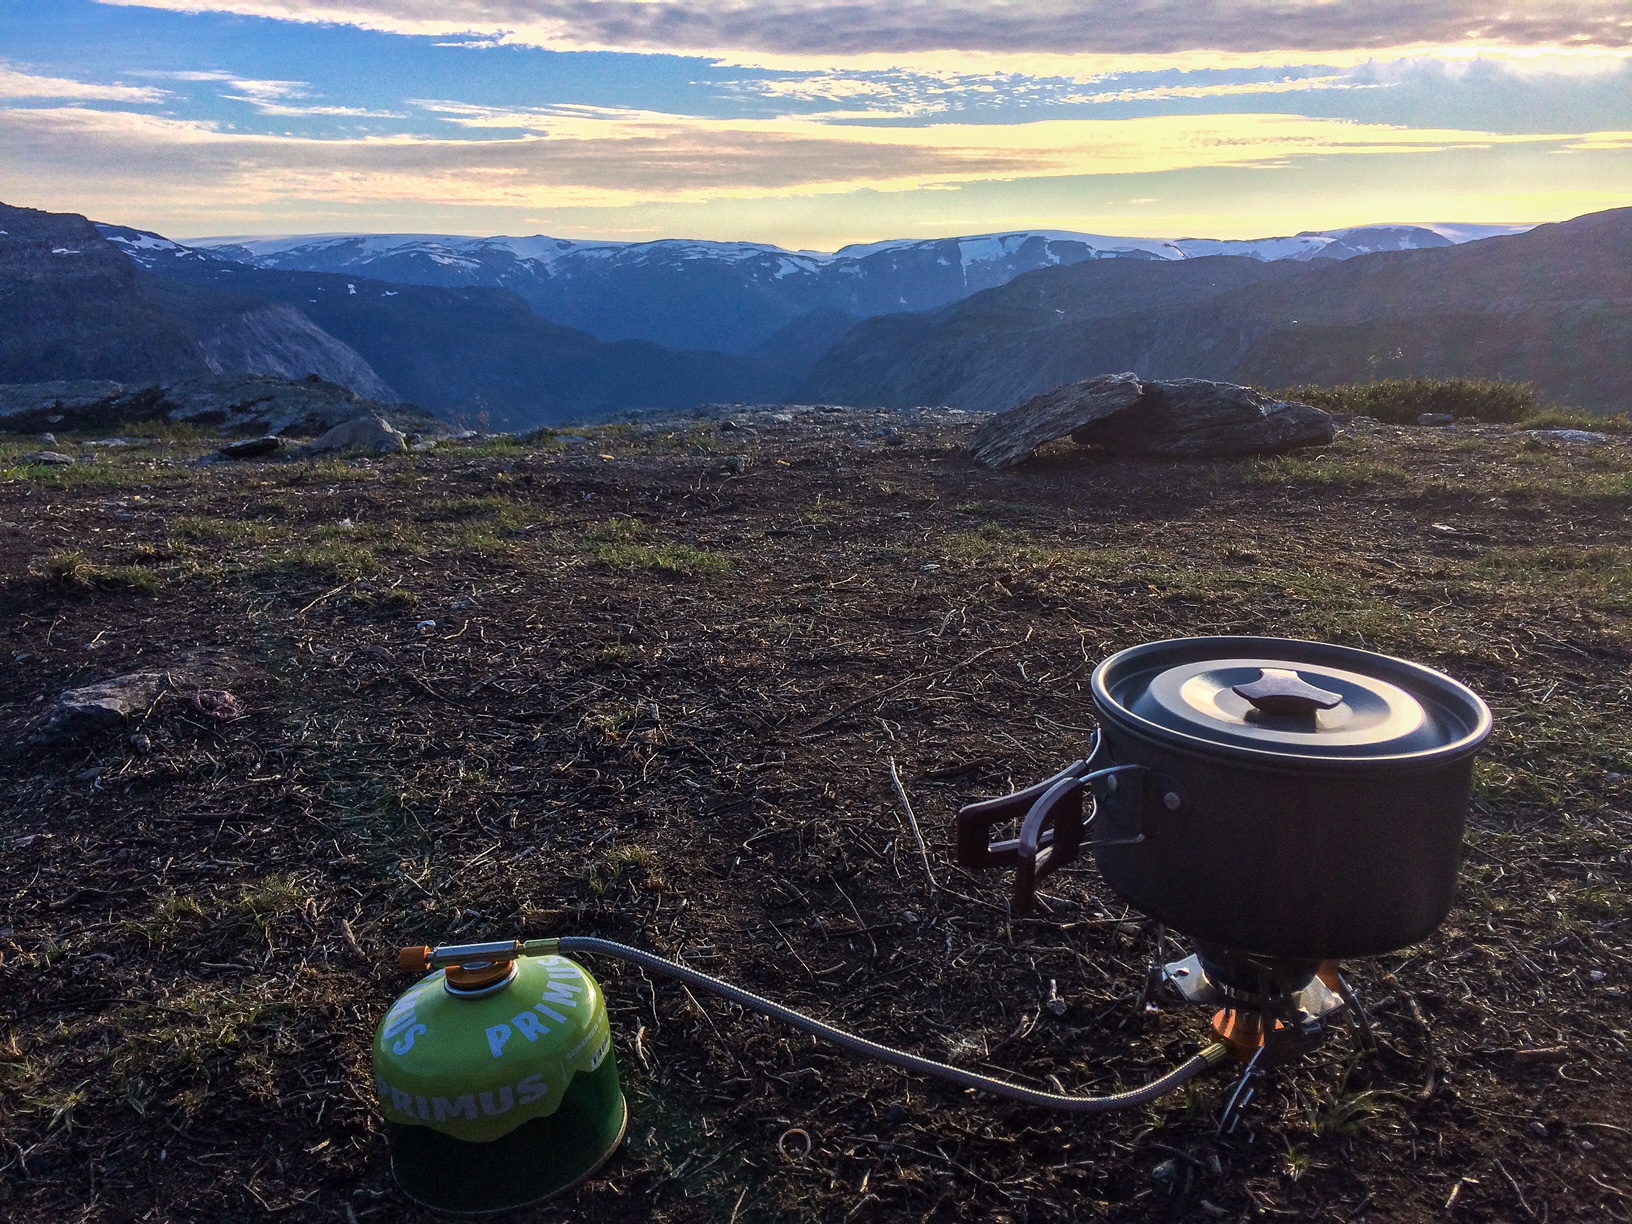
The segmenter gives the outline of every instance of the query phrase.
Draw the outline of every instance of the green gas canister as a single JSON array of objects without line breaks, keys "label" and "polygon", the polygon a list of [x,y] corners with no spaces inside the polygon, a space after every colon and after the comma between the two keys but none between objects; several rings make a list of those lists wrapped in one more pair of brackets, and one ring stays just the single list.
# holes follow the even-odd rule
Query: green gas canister
[{"label": "green gas canister", "polygon": [[[549,1198],[588,1177],[617,1150],[626,1129],[627,1111],[616,1068],[604,998],[595,980],[578,964],[560,955],[521,956],[522,944],[508,942],[460,947],[461,962],[436,968],[394,1002],[379,1025],[373,1047],[373,1064],[395,1179],[405,1193],[423,1205],[449,1212],[476,1214],[511,1209]],[[401,953],[402,968],[421,971],[432,966],[429,948],[412,948]]]}]

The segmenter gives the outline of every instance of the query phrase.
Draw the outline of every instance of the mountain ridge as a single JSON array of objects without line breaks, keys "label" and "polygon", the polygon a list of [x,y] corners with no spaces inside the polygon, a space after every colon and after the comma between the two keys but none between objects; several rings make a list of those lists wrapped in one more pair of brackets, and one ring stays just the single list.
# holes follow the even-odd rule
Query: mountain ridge
[{"label": "mountain ridge", "polygon": [[[1273,387],[1305,382],[1330,384],[1386,377],[1505,377],[1533,382],[1545,395],[1582,408],[1616,411],[1632,400],[1632,209],[1619,209],[1478,242],[1427,250],[1377,253],[1353,260],[1265,264],[1252,275],[1230,257],[1200,258],[1178,268],[1229,267],[1230,289],[1163,299],[1174,265],[1157,268],[1095,264],[1035,271],[945,309],[913,318],[874,319],[858,325],[817,364],[796,395],[873,406],[942,403],[973,410],[999,411],[1060,383],[1129,369],[1146,378],[1206,377]],[[1093,283],[1111,273],[1145,282],[1114,304]]]},{"label": "mountain ridge", "polygon": [[[275,270],[345,273],[398,283],[511,289],[551,322],[584,330],[602,340],[643,339],[680,349],[746,354],[810,311],[839,311],[862,319],[895,312],[937,309],[1036,269],[1102,259],[1165,260],[1233,254],[1264,260],[1349,258],[1379,250],[1425,249],[1454,241],[1428,226],[1371,226],[1254,240],[1128,238],[1052,230],[1017,230],[939,239],[897,239],[847,246],[835,252],[792,251],[767,244],[670,238],[647,242],[580,241],[543,236],[470,238],[445,235],[336,235],[254,239],[210,239],[174,246],[192,258],[213,256]],[[150,264],[174,255],[155,245],[130,252]]]}]

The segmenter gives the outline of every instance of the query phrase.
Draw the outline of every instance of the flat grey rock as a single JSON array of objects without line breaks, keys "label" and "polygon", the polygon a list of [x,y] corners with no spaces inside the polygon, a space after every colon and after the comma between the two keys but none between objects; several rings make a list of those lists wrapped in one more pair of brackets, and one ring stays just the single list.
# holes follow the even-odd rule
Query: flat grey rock
[{"label": "flat grey rock", "polygon": [[990,468],[1001,469],[1016,465],[1031,456],[1041,445],[1133,408],[1140,400],[1144,388],[1137,376],[1130,372],[1068,384],[1033,398],[1018,407],[989,419],[976,433],[969,446],[973,457]]},{"label": "flat grey rock", "polygon": [[286,445],[282,438],[275,435],[267,435],[230,443],[220,447],[217,453],[221,458],[243,460],[261,458],[276,454]]},{"label": "flat grey rock", "polygon": [[169,672],[154,671],[134,673],[62,692],[48,717],[41,737],[48,740],[75,738],[116,726],[149,710],[171,683]]},{"label": "flat grey rock", "polygon": [[47,450],[29,453],[23,457],[23,464],[46,466],[72,466],[75,462],[74,458],[64,453]]}]

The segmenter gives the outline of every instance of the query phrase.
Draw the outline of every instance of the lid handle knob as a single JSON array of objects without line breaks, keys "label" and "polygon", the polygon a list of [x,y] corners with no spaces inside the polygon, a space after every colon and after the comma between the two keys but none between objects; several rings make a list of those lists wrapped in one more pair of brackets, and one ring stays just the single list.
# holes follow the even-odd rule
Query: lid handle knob
[{"label": "lid handle knob", "polygon": [[1305,682],[1295,670],[1264,667],[1258,679],[1249,683],[1232,686],[1232,691],[1246,700],[1263,713],[1275,715],[1312,715],[1321,710],[1333,709],[1343,701],[1342,694],[1319,688]]}]

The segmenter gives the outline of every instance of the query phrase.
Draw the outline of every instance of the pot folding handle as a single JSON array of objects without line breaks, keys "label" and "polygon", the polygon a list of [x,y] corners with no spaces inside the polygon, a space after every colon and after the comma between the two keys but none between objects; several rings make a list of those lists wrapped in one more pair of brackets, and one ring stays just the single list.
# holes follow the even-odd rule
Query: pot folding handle
[{"label": "pot folding handle", "polygon": [[[1103,779],[1107,792],[1116,789],[1118,774],[1145,771],[1144,765],[1115,766],[1089,772],[1093,757],[1086,761],[1078,760],[1047,780],[1007,796],[972,804],[960,810],[957,821],[956,861],[965,868],[978,869],[1011,865],[1016,868],[1012,912],[1023,915],[1034,909],[1036,886],[1050,874],[1074,860],[1081,850],[1084,827],[1082,800],[1084,788]],[[1018,837],[994,842],[990,840],[992,825],[1013,820],[1021,821]],[[1091,844],[1132,844],[1146,840],[1142,831],[1138,836]]]},{"label": "pot folding handle", "polygon": [[1089,761],[1079,760],[1073,762],[1051,778],[1009,795],[968,805],[959,810],[957,819],[955,859],[960,866],[976,870],[1015,864],[1018,860],[1020,837],[994,842],[990,840],[992,826],[1011,821],[1024,820],[1042,799],[1062,783],[1082,777],[1088,770]]}]

